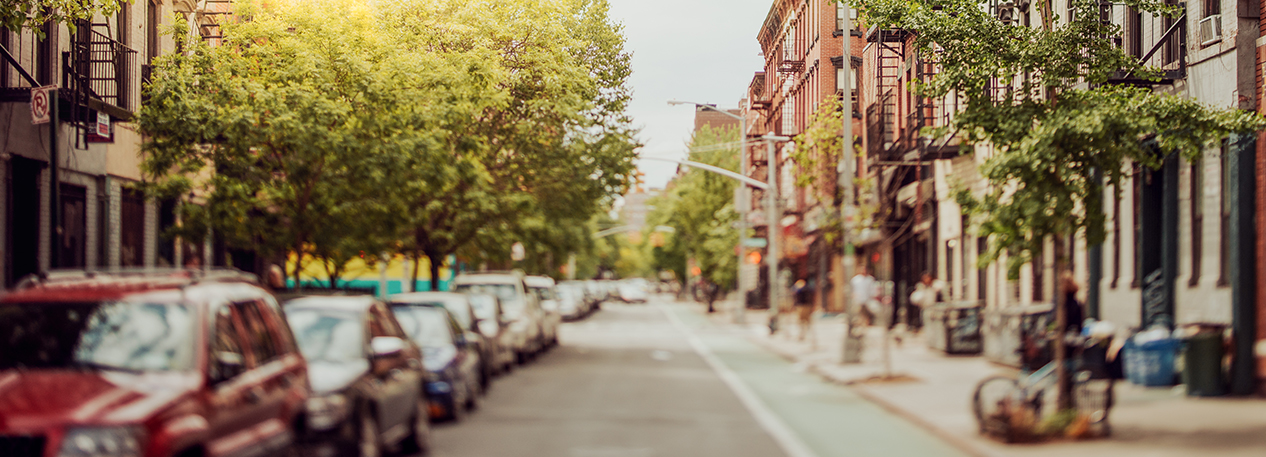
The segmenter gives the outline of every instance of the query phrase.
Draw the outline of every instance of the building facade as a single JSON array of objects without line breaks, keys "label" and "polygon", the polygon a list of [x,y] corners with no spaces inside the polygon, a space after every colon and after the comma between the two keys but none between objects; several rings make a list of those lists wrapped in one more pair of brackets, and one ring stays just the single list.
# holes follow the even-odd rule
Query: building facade
[{"label": "building facade", "polygon": [[[149,76],[153,59],[176,48],[173,38],[164,34],[165,21],[178,14],[196,26],[190,31],[208,40],[219,40],[219,22],[229,16],[230,1],[141,0],[122,4],[118,13],[75,24],[73,32],[66,24],[44,24],[42,36],[29,29],[17,31],[0,29],[0,43],[7,55],[0,65],[0,176],[5,178],[0,190],[0,274],[5,287],[11,287],[24,276],[57,268],[143,267],[182,264],[181,257],[204,256],[213,261],[205,243],[195,243],[182,249],[159,234],[175,223],[175,202],[160,202],[146,197],[136,186],[141,180],[141,137],[134,120],[143,101],[142,88]],[[54,115],[49,123],[33,124],[32,87],[57,86],[56,96],[50,100]]]}]

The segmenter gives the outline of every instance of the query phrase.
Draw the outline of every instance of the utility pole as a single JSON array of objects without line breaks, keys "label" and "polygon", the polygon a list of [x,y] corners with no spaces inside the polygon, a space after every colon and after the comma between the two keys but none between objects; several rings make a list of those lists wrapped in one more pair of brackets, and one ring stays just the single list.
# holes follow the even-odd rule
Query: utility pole
[{"label": "utility pole", "polygon": [[776,177],[777,167],[775,143],[791,141],[791,138],[783,136],[776,136],[771,133],[762,137],[767,146],[767,181],[766,198],[767,239],[768,293],[771,311],[777,315],[779,309],[778,256],[778,234],[779,226],[778,191]]},{"label": "utility pole", "polygon": [[[841,217],[843,255],[841,260],[844,282],[850,285],[844,312],[845,330],[842,342],[842,363],[860,363],[861,341],[854,333],[853,320],[863,303],[852,303],[851,295],[851,279],[853,275],[855,261],[854,248],[851,238],[851,232],[856,228],[856,214],[854,184],[856,158],[854,153],[852,128],[853,110],[851,94],[844,94],[842,101],[842,148],[840,160],[836,167],[839,174],[839,184],[842,188]],[[840,87],[849,88],[851,76],[851,6],[844,2],[845,10],[843,16],[844,63],[850,67],[843,72]]]}]

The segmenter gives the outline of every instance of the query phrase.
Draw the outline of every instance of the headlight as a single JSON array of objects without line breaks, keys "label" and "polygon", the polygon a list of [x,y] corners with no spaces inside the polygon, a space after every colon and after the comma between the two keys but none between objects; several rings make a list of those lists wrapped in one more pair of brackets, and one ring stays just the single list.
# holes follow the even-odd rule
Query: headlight
[{"label": "headlight", "polygon": [[121,426],[117,427],[88,427],[72,428],[68,430],[64,438],[58,456],[63,457],[140,457],[142,453],[141,444],[144,433],[140,427]]},{"label": "headlight", "polygon": [[346,396],[339,394],[330,394],[332,395],[315,396],[308,399],[306,406],[308,417],[308,425],[314,430],[327,430],[335,427],[347,417],[351,409]]}]

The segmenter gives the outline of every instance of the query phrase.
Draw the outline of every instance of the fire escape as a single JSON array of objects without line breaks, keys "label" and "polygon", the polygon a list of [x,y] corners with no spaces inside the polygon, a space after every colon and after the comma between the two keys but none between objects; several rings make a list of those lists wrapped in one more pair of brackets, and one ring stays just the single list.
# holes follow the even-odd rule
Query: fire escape
[{"label": "fire escape", "polygon": [[69,51],[63,52],[63,64],[61,97],[69,102],[69,123],[78,130],[75,146],[83,149],[89,141],[110,141],[113,132],[97,132],[98,116],[103,113],[113,120],[130,120],[136,108],[132,94],[140,87],[132,82],[137,79],[139,70],[136,51],[111,37],[109,24],[81,22],[77,25]]},{"label": "fire escape", "polygon": [[865,114],[868,143],[867,155],[870,161],[890,161],[898,159],[892,154],[897,149],[898,131],[898,103],[900,99],[902,65],[905,59],[905,41],[909,33],[902,30],[883,30],[873,27],[866,34],[867,41],[876,44],[875,82],[875,101],[868,106]]}]

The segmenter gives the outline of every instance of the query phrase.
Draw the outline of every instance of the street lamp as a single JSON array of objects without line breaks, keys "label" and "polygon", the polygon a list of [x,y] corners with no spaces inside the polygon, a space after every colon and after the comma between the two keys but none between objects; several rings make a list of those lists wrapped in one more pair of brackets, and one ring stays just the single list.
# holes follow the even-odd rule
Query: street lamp
[{"label": "street lamp", "polygon": [[790,137],[774,135],[770,133],[762,136],[767,146],[767,196],[766,208],[767,220],[767,248],[769,299],[771,312],[778,313],[778,297],[779,287],[777,283],[778,273],[778,229],[780,212],[778,208],[778,190],[776,180],[776,158],[775,143],[792,141]]},{"label": "street lamp", "polygon": [[[742,295],[745,291],[742,280],[742,272],[744,256],[743,243],[747,236],[747,209],[741,206],[739,201],[735,201],[735,208],[739,215],[738,229],[739,233],[739,244],[737,249],[736,276],[736,284],[740,294],[740,301],[735,318],[736,322],[744,323],[746,303]],[[740,123],[740,150],[739,154],[740,168],[740,175],[747,176],[747,162],[745,158],[747,129],[746,124],[746,116],[736,115],[727,111],[719,110],[711,105],[693,102],[673,100],[666,102],[671,106],[687,104],[692,105],[699,109],[707,109],[737,119]]]}]

